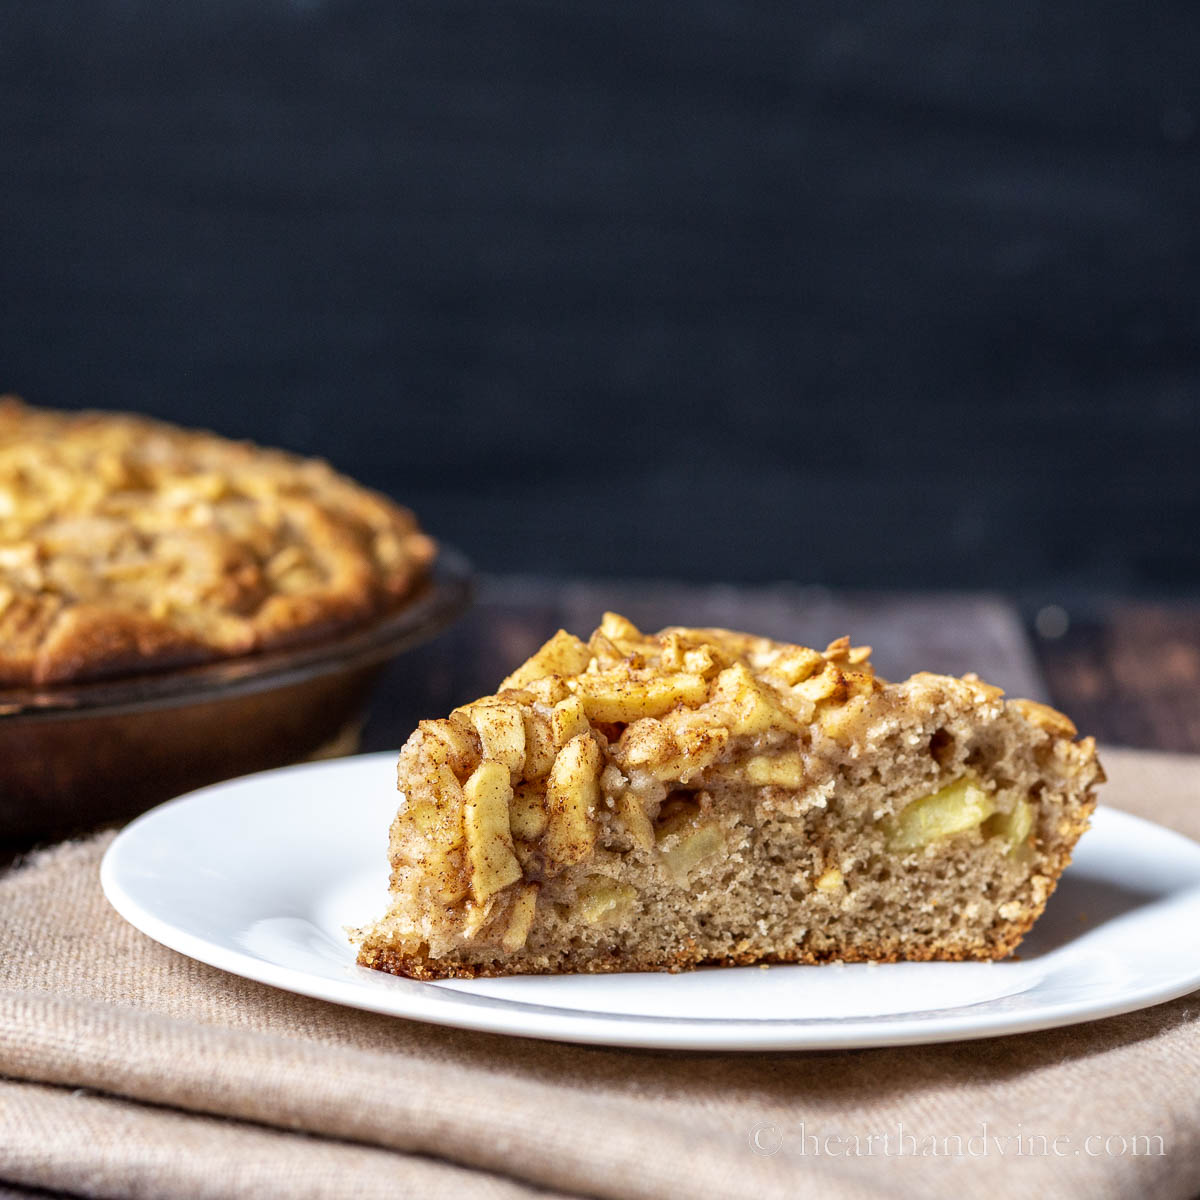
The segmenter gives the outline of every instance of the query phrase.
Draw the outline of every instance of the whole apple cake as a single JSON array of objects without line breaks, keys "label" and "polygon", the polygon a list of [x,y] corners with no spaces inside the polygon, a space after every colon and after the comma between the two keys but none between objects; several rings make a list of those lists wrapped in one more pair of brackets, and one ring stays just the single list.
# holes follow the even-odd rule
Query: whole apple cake
[{"label": "whole apple cake", "polygon": [[390,835],[391,907],[377,924],[357,934],[361,964],[418,979],[523,973],[676,970],[702,964],[1000,958],[1012,951],[1041,912],[1087,823],[1102,774],[1092,738],[1080,740],[1066,716],[1037,702],[1011,699],[977,678],[919,674],[895,684],[874,675],[867,650],[839,639],[822,652],[727,630],[673,628],[648,637],[618,615],[608,614],[587,643],[561,631],[489,696],[418,727],[399,754],[400,805]]},{"label": "whole apple cake", "polygon": [[0,398],[0,685],[51,684],[160,669],[314,640],[375,617],[402,602],[427,573],[436,549],[409,511],[339,475],[324,463],[127,414],[39,411],[8,397]]}]

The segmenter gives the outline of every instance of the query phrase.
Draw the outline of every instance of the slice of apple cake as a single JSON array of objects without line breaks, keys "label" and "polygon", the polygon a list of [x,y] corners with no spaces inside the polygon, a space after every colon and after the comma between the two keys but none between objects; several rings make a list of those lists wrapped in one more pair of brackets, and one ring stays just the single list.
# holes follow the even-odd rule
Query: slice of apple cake
[{"label": "slice of apple cake", "polygon": [[877,678],[863,649],[842,638],[822,652],[726,630],[670,628],[650,637],[611,613],[587,643],[561,631],[487,697],[418,727],[399,755],[400,809],[390,829],[391,907],[381,921],[358,935],[360,964],[418,978],[534,973],[680,969],[702,964],[860,960],[999,958],[1011,952],[1039,915],[1088,820],[1102,773],[1091,737],[1078,741],[1067,717],[1037,702],[1010,699],[977,678],[918,674],[899,684]]}]

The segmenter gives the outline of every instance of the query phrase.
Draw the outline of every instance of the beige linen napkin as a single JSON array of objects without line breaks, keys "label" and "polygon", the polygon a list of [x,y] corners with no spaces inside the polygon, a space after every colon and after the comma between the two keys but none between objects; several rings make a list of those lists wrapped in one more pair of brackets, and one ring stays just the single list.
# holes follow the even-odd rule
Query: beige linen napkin
[{"label": "beige linen napkin", "polygon": [[[820,1053],[700,1054],[581,1047],[457,1031],[344,1009],[241,980],[166,950],[125,924],[103,900],[96,875],[106,836],[46,851],[0,880],[0,1133],[0,1181],[99,1196],[222,1197],[271,1194],[305,1197],[400,1194],[502,1197],[554,1193],[614,1197],[951,1197],[1014,1195],[1191,1197],[1200,1186],[1200,999],[1195,995],[1127,1016],[1054,1031],[951,1045]],[[1200,838],[1200,759],[1109,750],[1106,800]]]}]

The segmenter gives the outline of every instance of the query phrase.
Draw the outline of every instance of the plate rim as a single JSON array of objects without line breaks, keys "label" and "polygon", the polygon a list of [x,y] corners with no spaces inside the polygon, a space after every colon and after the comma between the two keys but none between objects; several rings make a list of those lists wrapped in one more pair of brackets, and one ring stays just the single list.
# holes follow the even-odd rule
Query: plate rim
[{"label": "plate rim", "polygon": [[[203,802],[210,794],[298,772],[336,773],[351,764],[360,769],[372,759],[382,765],[395,761],[395,752],[385,751],[268,770],[209,785],[165,802],[137,817],[118,833],[103,855],[98,876],[106,899],[124,920],[165,947],[215,968],[281,990],[364,1011],[471,1031],[581,1044],[650,1049],[727,1052],[832,1050],[943,1043],[1026,1033],[1100,1020],[1164,1003],[1200,988],[1200,962],[1176,979],[1122,990],[1115,999],[1097,995],[1091,1002],[1064,1001],[1006,1014],[972,1011],[1019,994],[1023,990],[945,1009],[847,1018],[752,1018],[682,1017],[589,1010],[486,995],[383,974],[346,962],[354,973],[341,982],[216,943],[153,912],[128,892],[121,879],[122,859],[144,829],[175,807]],[[1099,804],[1093,818],[1180,841],[1200,855],[1200,844],[1175,830],[1117,808]],[[1162,896],[1159,903],[1194,903],[1200,918],[1199,885]],[[877,964],[872,969],[885,971],[890,964]]]}]

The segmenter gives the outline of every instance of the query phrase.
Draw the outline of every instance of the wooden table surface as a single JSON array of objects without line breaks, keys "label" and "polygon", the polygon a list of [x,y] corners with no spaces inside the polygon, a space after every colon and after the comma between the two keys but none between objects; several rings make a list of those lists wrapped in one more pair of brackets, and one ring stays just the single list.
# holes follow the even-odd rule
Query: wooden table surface
[{"label": "wooden table surface", "polygon": [[[1055,636],[1040,636],[1033,620],[1001,596],[971,593],[845,593],[788,584],[766,587],[686,585],[662,582],[585,582],[491,576],[480,582],[477,603],[464,619],[433,642],[399,659],[385,672],[364,727],[362,750],[396,750],[420,718],[443,715],[455,706],[493,690],[503,676],[561,626],[584,635],[597,624],[605,608],[619,611],[647,630],[675,623],[740,628],[821,647],[843,633],[872,646],[877,670],[886,678],[900,678],[920,669],[959,674],[973,670],[1013,695],[1048,700],[1069,713],[1081,729],[1104,743],[1200,753],[1200,606],[1115,601],[1099,604],[1046,625]],[[0,870],[37,842],[0,844]]]},{"label": "wooden table surface", "polygon": [[391,667],[380,689],[364,734],[364,750],[397,748],[420,717],[445,714],[451,707],[490,691],[509,670],[559,627],[586,635],[606,608],[619,611],[647,630],[674,623],[724,625],[820,646],[844,633],[873,647],[876,669],[886,678],[900,678],[920,669],[960,674],[972,670],[1012,695],[1047,700],[1069,713],[1082,731],[1110,744],[1200,753],[1200,603],[1167,605],[1140,601],[1096,600],[1041,622],[1001,596],[973,593],[847,593],[793,585],[762,587],[685,585],[660,582],[589,582],[493,577],[482,581],[476,607],[454,629]]}]

